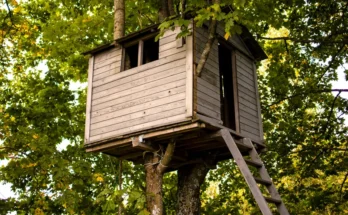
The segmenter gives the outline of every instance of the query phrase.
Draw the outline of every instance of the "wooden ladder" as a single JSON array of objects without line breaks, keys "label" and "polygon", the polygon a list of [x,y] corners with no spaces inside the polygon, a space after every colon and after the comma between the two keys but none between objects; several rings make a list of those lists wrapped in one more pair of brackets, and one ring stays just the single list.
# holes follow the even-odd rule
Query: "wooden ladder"
[{"label": "wooden ladder", "polygon": [[[263,215],[272,215],[271,209],[269,208],[268,203],[272,203],[275,204],[280,214],[281,215],[290,215],[271,179],[267,171],[254,146],[249,138],[244,138],[243,141],[244,144],[236,143],[228,129],[221,129],[221,134],[232,155],[235,160],[251,191]],[[266,186],[268,190],[271,197],[265,197],[262,193],[258,185],[258,184]],[[247,159],[243,157],[242,153],[240,152],[239,147],[248,148],[248,153],[251,159]],[[259,174],[261,178],[254,177],[249,168],[250,165],[258,169]]]}]

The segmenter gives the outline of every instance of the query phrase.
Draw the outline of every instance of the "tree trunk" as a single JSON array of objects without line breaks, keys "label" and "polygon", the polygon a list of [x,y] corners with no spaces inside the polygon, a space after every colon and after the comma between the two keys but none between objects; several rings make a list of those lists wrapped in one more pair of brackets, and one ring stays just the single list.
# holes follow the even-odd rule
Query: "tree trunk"
[{"label": "tree trunk", "polygon": [[175,15],[174,4],[173,0],[168,0],[168,6],[169,14],[170,16],[174,16]]},{"label": "tree trunk", "polygon": [[115,10],[114,17],[114,40],[116,40],[124,36],[125,32],[125,5],[124,0],[114,0],[114,12]]},{"label": "tree trunk", "polygon": [[158,0],[160,1],[159,10],[159,22],[165,21],[163,20],[169,16],[168,1],[169,0]]},{"label": "tree trunk", "polygon": [[200,200],[200,186],[204,181],[209,169],[205,163],[201,163],[197,164],[189,165],[183,167],[178,170],[178,187],[177,194],[178,198],[177,211],[177,215],[196,215],[200,214],[200,209],[201,205]]},{"label": "tree trunk", "polygon": [[146,196],[147,208],[148,212],[152,215],[162,215],[164,211],[163,204],[162,190],[163,178],[164,173],[170,162],[174,153],[175,146],[175,142],[171,141],[168,145],[166,149],[164,154],[157,154],[157,152],[151,153],[146,153],[145,158],[145,163],[146,185]]},{"label": "tree trunk", "polygon": [[152,154],[148,153],[145,157],[145,161],[146,181],[146,193],[147,209],[150,213],[152,215],[162,215],[163,213],[162,187],[163,179],[163,174],[158,172],[156,163],[160,162],[159,161],[158,157],[151,153]]}]

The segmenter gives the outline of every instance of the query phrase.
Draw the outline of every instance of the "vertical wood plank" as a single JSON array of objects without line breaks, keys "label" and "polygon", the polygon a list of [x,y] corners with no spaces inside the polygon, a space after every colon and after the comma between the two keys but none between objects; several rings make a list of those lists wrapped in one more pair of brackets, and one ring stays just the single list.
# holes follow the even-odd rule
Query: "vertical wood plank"
[{"label": "vertical wood plank", "polygon": [[188,118],[193,116],[193,35],[189,35],[186,39],[186,112],[185,116]]},{"label": "vertical wood plank", "polygon": [[259,90],[257,81],[257,77],[256,66],[254,62],[253,65],[254,80],[256,96],[257,103],[257,107],[258,115],[259,125],[260,139],[263,140],[264,140],[263,131],[263,126],[261,112],[261,107],[260,103]]},{"label": "vertical wood plank", "polygon": [[92,92],[92,88],[94,69],[94,56],[91,56],[89,60],[88,74],[88,78],[87,95],[86,112],[85,131],[85,144],[87,144],[89,142],[90,138],[90,128],[91,116]]},{"label": "vertical wood plank", "polygon": [[240,123],[239,106],[239,98],[237,76],[237,63],[236,52],[234,49],[232,52],[232,76],[233,86],[234,102],[235,118],[236,132],[240,132]]},{"label": "vertical wood plank", "polygon": [[197,95],[198,83],[198,78],[196,72],[196,64],[194,61],[195,58],[196,60],[196,54],[197,56],[196,49],[196,29],[195,24],[192,24],[192,39],[193,59],[193,117],[195,120],[198,116],[197,117],[197,112],[198,106],[197,108],[198,99]]},{"label": "vertical wood plank", "polygon": [[143,40],[140,40],[138,46],[138,66],[142,65],[143,63],[143,54],[144,44]]}]

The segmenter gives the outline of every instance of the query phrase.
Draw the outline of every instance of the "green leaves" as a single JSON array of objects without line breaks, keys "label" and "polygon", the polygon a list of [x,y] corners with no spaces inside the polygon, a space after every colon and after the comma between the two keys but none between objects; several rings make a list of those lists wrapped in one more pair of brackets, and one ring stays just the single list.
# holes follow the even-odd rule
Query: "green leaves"
[{"label": "green leaves", "polygon": [[[83,139],[86,92],[84,87],[71,87],[87,81],[87,58],[80,53],[112,41],[113,19],[113,1],[87,0],[74,1],[40,0],[25,1],[8,1],[12,14],[4,7],[0,9],[0,60],[0,158],[9,161],[7,165],[0,168],[0,181],[10,183],[18,198],[0,200],[1,214],[14,211],[20,214],[109,214],[118,211],[120,197],[124,198],[124,214],[149,214],[145,209],[144,176],[142,167],[124,161],[122,190],[117,190],[118,160],[104,155],[86,153],[83,147]],[[220,4],[209,4],[202,0],[187,1],[186,15],[193,18],[198,27],[214,19],[220,21],[225,29],[225,39],[241,33],[241,25],[246,26],[253,34],[271,38],[284,37],[289,39],[269,40],[259,40],[269,58],[261,65],[258,77],[265,135],[268,151],[263,154],[266,165],[290,209],[293,214],[318,213],[345,213],[348,207],[346,169],[348,162],[346,154],[348,130],[343,117],[347,115],[348,100],[342,97],[343,93],[337,98],[329,92],[332,82],[337,76],[337,69],[347,60],[347,50],[345,40],[347,32],[347,19],[343,16],[347,4],[343,1],[243,1],[224,1]],[[257,209],[245,184],[232,161],[219,163],[219,168],[211,172],[202,188],[202,210],[204,214],[258,214]],[[158,1],[126,1],[126,34],[156,23],[158,15]],[[165,175],[164,196],[167,215],[175,213],[176,199],[176,174]],[[179,27],[182,31],[177,37],[184,37],[190,34],[190,20],[179,16],[159,24],[160,36],[168,29]]]}]

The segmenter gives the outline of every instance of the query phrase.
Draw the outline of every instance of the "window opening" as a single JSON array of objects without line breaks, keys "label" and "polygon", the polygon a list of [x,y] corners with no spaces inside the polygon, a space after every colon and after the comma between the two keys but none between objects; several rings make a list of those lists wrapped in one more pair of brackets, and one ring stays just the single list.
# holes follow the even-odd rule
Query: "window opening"
[{"label": "window opening", "polygon": [[236,116],[234,103],[235,99],[234,97],[233,74],[233,68],[232,55],[232,51],[227,46],[222,43],[220,43],[218,47],[219,64],[220,80],[220,86],[221,112],[221,116],[223,123],[223,125],[236,131]]},{"label": "window opening", "polygon": [[138,42],[137,44],[130,46],[126,48],[125,49],[125,59],[124,70],[127,70],[138,66],[138,51],[139,47],[138,46]]},{"label": "window opening", "polygon": [[151,38],[149,39],[144,41],[143,54],[143,64],[149,63],[151,62],[159,59],[159,42],[154,40],[156,39],[155,38]]},{"label": "window opening", "polygon": [[127,70],[144,64],[152,62],[159,59],[159,42],[155,41],[155,37],[154,37],[144,40],[140,40],[133,45],[129,46],[125,48],[124,66],[123,70]]}]

